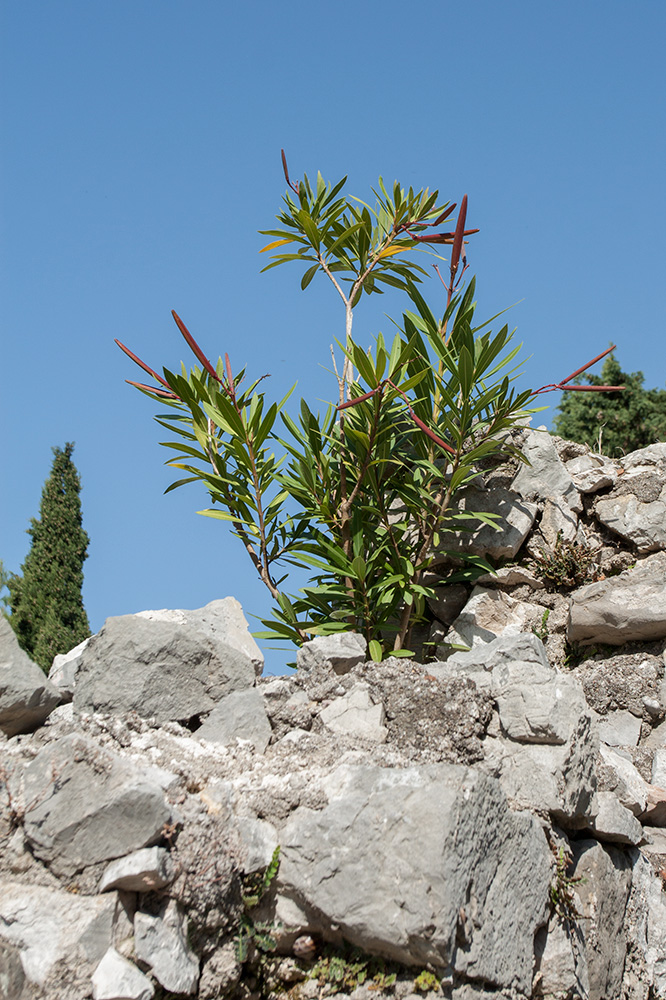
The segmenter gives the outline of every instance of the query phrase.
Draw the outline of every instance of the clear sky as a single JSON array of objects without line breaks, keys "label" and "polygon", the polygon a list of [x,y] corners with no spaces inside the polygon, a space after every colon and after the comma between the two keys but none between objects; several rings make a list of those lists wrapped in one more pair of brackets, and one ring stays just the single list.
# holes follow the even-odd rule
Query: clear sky
[{"label": "clear sky", "polygon": [[[175,474],[165,466],[164,432],[151,418],[160,409],[123,382],[139,373],[112,342],[118,336],[157,370],[190,358],[169,313],[174,307],[211,356],[228,351],[234,366],[272,374],[271,392],[281,395],[292,382],[314,404],[336,392],[327,371],[329,343],[345,329],[339,303],[323,278],[301,293],[299,269],[279,268],[260,276],[260,229],[271,228],[285,187],[278,152],[285,147],[292,173],[349,178],[348,191],[366,198],[379,173],[406,186],[439,188],[443,201],[469,196],[468,225],[481,228],[468,250],[482,316],[521,300],[509,317],[525,346],[527,385],[556,381],[616,341],[622,367],[645,372],[648,387],[666,383],[664,274],[666,269],[666,4],[661,0],[541,0],[382,0],[324,3],[200,0],[4,0],[0,11],[2,157],[0,559],[17,572],[29,548],[28,527],[52,461],[51,447],[75,440],[86,531],[91,537],[83,597],[94,631],[110,616],[151,608],[193,608],[229,594],[239,598],[247,614],[266,614],[270,602],[236,539],[220,523],[195,515],[208,499],[196,485],[162,496]],[[387,295],[358,310],[354,329],[360,340],[390,326],[383,313],[399,316],[399,303]],[[291,657],[269,653],[272,671]]]}]

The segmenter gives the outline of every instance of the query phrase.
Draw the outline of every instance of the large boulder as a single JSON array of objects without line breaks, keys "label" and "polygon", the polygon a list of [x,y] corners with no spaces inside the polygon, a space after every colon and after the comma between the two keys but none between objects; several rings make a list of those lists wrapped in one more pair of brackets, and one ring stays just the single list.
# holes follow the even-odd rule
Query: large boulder
[{"label": "large boulder", "polygon": [[498,781],[457,765],[435,764],[403,769],[342,765],[327,781],[328,805],[320,811],[299,807],[281,831],[282,859],[279,877],[280,891],[308,916],[310,929],[326,934],[334,924],[346,939],[363,949],[412,965],[452,966],[459,974],[500,987],[530,991],[535,932],[547,920],[550,853],[543,831],[534,816],[510,811]]},{"label": "large boulder", "polygon": [[60,693],[47,679],[43,672],[20,647],[10,623],[0,614],[0,728],[9,738],[19,733],[30,732],[43,723],[50,713],[60,703]]},{"label": "large boulder", "polygon": [[58,875],[69,875],[99,862],[115,859],[157,842],[173,814],[157,776],[99,746],[92,739],[73,733],[49,744],[26,766],[24,774],[25,833],[35,855],[45,862]]},{"label": "large boulder", "polygon": [[583,586],[572,593],[567,631],[568,640],[584,645],[598,643],[621,645],[633,641],[649,641],[666,636],[666,553],[659,552],[640,561],[633,567],[616,576]]},{"label": "large boulder", "polygon": [[561,461],[552,437],[545,429],[541,430],[526,430],[526,437],[521,449],[529,464],[521,464],[512,484],[512,489],[526,499],[557,498],[562,497],[572,511],[581,512],[582,506],[579,493],[569,472]]},{"label": "large boulder", "polygon": [[133,711],[145,718],[152,717],[159,723],[188,720],[209,713],[225,695],[252,687],[263,668],[263,656],[250,635],[239,603],[233,598],[224,598],[197,610],[151,611],[107,619],[101,631],[93,637],[81,655],[74,697],[75,711],[79,713],[99,712],[115,715]]}]

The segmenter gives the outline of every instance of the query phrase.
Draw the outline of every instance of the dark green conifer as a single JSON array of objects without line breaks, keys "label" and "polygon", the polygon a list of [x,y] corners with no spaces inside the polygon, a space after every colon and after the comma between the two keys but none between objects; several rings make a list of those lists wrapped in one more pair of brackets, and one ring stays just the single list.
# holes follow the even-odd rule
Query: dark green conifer
[{"label": "dark green conifer", "polygon": [[647,390],[643,387],[644,377],[643,372],[628,373],[623,371],[612,352],[604,363],[600,376],[586,374],[575,381],[579,384],[602,385],[625,385],[625,390],[618,392],[564,392],[554,422],[554,432],[565,439],[587,444],[593,449],[611,457],[617,457],[666,439],[666,389]]},{"label": "dark green conifer", "polygon": [[88,536],[82,527],[80,496],[80,479],[71,457],[74,445],[68,442],[64,449],[54,448],[53,466],[42,493],[39,519],[32,519],[28,532],[32,537],[32,546],[21,569],[23,574],[11,577],[9,581],[11,623],[22,647],[47,673],[55,654],[67,652],[91,633],[82,599],[83,563],[87,555]]}]

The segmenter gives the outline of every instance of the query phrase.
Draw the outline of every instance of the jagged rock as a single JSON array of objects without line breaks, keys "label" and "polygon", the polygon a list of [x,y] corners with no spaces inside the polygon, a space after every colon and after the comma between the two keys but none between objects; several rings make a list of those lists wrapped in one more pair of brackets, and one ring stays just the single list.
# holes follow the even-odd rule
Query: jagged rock
[{"label": "jagged rock", "polygon": [[512,489],[519,493],[525,499],[559,496],[564,497],[571,511],[581,512],[582,508],[579,494],[571,476],[561,461],[551,436],[544,430],[528,430],[526,438],[521,448],[530,465],[521,464],[512,484]]},{"label": "jagged rock", "polygon": [[467,589],[462,584],[453,584],[435,588],[435,596],[427,599],[428,606],[437,620],[446,625],[450,625],[458,615],[467,601],[468,597]]},{"label": "jagged rock", "polygon": [[450,651],[450,645],[462,645],[472,648],[491,641],[499,636],[514,635],[530,631],[531,627],[542,617],[543,609],[529,603],[518,601],[501,591],[475,587],[467,603],[447,634],[443,645],[437,646],[437,656],[443,660]]},{"label": "jagged rock", "polygon": [[535,974],[532,994],[538,997],[559,998],[587,997],[589,993],[587,962],[581,939],[572,929],[566,918],[557,913],[552,913],[546,929],[539,930],[535,943]]},{"label": "jagged rock", "polygon": [[609,791],[598,791],[596,798],[596,813],[591,820],[591,827],[599,839],[615,843],[635,845],[639,844],[643,838],[643,830],[641,824],[636,818],[633,813],[622,804],[614,793]]},{"label": "jagged rock", "polygon": [[[311,929],[328,934],[333,923],[348,940],[362,948],[410,964],[432,963],[439,968],[450,965],[467,977],[526,991],[531,983],[534,932],[545,921],[550,870],[549,850],[540,826],[526,813],[511,813],[498,783],[472,770],[453,765],[440,764],[392,770],[377,767],[341,766],[327,782],[328,804],[321,812],[299,807],[282,830],[282,863],[279,874],[280,891],[310,912]],[[520,857],[520,879],[515,876],[516,857]],[[372,857],[372,866],[359,859]]]},{"label": "jagged rock", "polygon": [[245,853],[242,859],[242,869],[245,874],[252,874],[268,867],[279,844],[277,832],[274,826],[270,823],[252,816],[239,816],[236,820],[236,824]]},{"label": "jagged rock", "polygon": [[644,559],[618,576],[584,586],[572,593],[567,634],[569,642],[582,644],[601,643],[619,645],[632,641],[648,641],[666,636],[666,553],[659,552]]},{"label": "jagged rock", "polygon": [[173,900],[164,904],[156,915],[138,911],[134,917],[135,947],[137,958],[149,965],[154,976],[164,988],[173,992],[191,994],[196,990],[199,977],[199,961],[188,945],[186,920]]},{"label": "jagged rock", "polygon": [[581,840],[571,844],[575,860],[574,877],[584,879],[576,884],[576,892],[581,902],[580,910],[583,916],[590,919],[575,920],[577,931],[583,938],[587,962],[589,985],[588,1000],[603,1000],[620,997],[627,942],[625,915],[631,883],[631,862],[623,851],[610,846],[602,846],[593,840]]},{"label": "jagged rock", "polygon": [[109,865],[100,882],[99,893],[114,889],[138,892],[148,892],[162,888],[170,883],[175,875],[168,851],[160,847],[151,847],[136,851]]},{"label": "jagged rock", "polygon": [[645,810],[640,816],[641,822],[656,827],[666,827],[666,790],[654,785],[647,785],[647,801]]},{"label": "jagged rock", "polygon": [[476,579],[476,583],[480,585],[495,584],[499,586],[518,586],[523,584],[527,584],[532,588],[536,590],[540,590],[544,589],[544,583],[533,571],[523,566],[512,565],[499,568],[495,573],[487,573],[483,574]]},{"label": "jagged rock", "polygon": [[628,995],[638,997],[642,1000],[662,1000],[666,995],[666,901],[661,880],[654,875],[649,861],[637,851],[632,851],[633,875],[630,897],[626,908],[624,933],[631,946],[628,952],[624,978]]},{"label": "jagged rock", "polygon": [[45,984],[56,964],[62,963],[83,974],[89,966],[88,976],[113,942],[114,934],[120,921],[127,921],[116,894],[93,897],[73,895],[64,890],[16,882],[2,882],[0,886],[0,938],[20,952],[24,973],[29,982],[40,985]]},{"label": "jagged rock", "polygon": [[577,489],[582,493],[593,493],[612,485],[617,481],[618,471],[614,462],[604,456],[589,453],[569,460],[565,464],[566,471],[570,474]]},{"label": "jagged rock", "polygon": [[374,704],[370,696],[368,685],[360,681],[343,697],[334,700],[320,712],[321,721],[333,732],[381,743],[386,740],[388,731],[384,725],[384,709],[382,703]]},{"label": "jagged rock", "polygon": [[263,753],[270,740],[272,731],[262,696],[255,687],[244,691],[235,691],[223,698],[216,706],[196,733],[197,738],[228,745],[235,743],[238,738],[249,741],[258,753]]},{"label": "jagged rock", "polygon": [[105,954],[92,976],[93,1000],[150,1000],[154,995],[154,989],[149,979],[132,963],[117,952],[114,948],[110,948]]},{"label": "jagged rock", "polygon": [[153,717],[157,722],[184,721],[211,711],[225,695],[252,687],[263,666],[263,656],[249,634],[240,604],[233,598],[224,598],[192,611],[149,611],[108,619],[100,632],[92,638],[82,653],[74,696],[75,710],[79,713],[101,712],[116,715],[134,711],[143,717]]},{"label": "jagged rock", "polygon": [[514,558],[521,547],[534,523],[538,508],[536,504],[525,501],[514,491],[499,487],[484,489],[477,486],[470,486],[457,491],[456,500],[459,510],[474,513],[496,514],[499,518],[492,524],[479,521],[479,526],[470,532],[442,533],[439,548],[436,552],[436,561],[446,560],[450,554],[467,553],[497,559]]},{"label": "jagged rock", "polygon": [[578,525],[578,519],[575,512],[570,507],[564,496],[547,497],[539,526],[540,531],[547,544],[553,549],[559,538],[566,542],[574,541],[577,537]]},{"label": "jagged rock", "polygon": [[598,718],[598,727],[600,740],[608,746],[637,746],[640,738],[641,730],[641,720],[628,711],[618,710]]},{"label": "jagged rock", "polygon": [[604,786],[601,790],[614,792],[621,804],[631,811],[635,817],[644,813],[647,803],[647,784],[633,764],[627,752],[614,750],[602,743],[600,747],[601,768],[603,775],[603,782]]},{"label": "jagged rock", "polygon": [[632,482],[630,476],[622,477],[610,494],[596,501],[595,510],[598,520],[623,538],[634,545],[639,553],[647,553],[666,548],[666,486],[660,478],[650,476],[655,488],[660,487],[659,493],[653,499],[643,502],[633,490],[640,491],[646,497],[652,496],[653,491],[645,490],[645,476],[640,476],[640,481]]},{"label": "jagged rock", "polygon": [[297,656],[297,665],[299,670],[308,670],[326,665],[338,675],[345,675],[356,665],[365,661],[367,652],[367,642],[364,637],[356,633],[349,632],[317,637],[305,643],[299,648]]},{"label": "jagged rock", "polygon": [[26,995],[23,992],[25,978],[19,950],[0,941],[0,1000],[19,1000]]},{"label": "jagged rock", "polygon": [[171,809],[165,799],[163,789],[146,771],[100,747],[89,738],[73,734],[47,745],[25,769],[25,833],[35,854],[50,866],[56,874],[71,874],[89,865],[123,856],[157,841],[165,824],[171,820]]},{"label": "jagged rock", "polygon": [[12,627],[4,617],[0,614],[0,730],[10,737],[18,734],[32,731],[44,721],[60,701],[60,696],[56,688],[48,681],[43,672],[20,647]]},{"label": "jagged rock", "polygon": [[72,700],[77,677],[81,663],[81,655],[88,645],[91,637],[88,637],[68,652],[63,654],[57,654],[54,658],[48,676],[49,681],[56,687],[64,701],[68,702]]}]

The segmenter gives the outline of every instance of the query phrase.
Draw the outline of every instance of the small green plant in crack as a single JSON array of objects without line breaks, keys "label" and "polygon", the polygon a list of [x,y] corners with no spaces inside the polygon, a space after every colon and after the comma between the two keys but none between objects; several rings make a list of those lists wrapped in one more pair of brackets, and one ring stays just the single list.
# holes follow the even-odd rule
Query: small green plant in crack
[{"label": "small green plant in crack", "polygon": [[430,992],[436,992],[441,990],[441,983],[437,976],[430,970],[424,969],[414,980],[414,991],[425,993]]},{"label": "small green plant in crack", "polygon": [[359,949],[345,945],[342,949],[327,946],[310,971],[309,978],[318,980],[322,985],[327,984],[332,987],[351,991],[365,984],[368,989],[381,991],[389,989],[394,985],[397,977],[398,966],[379,957],[367,955]]},{"label": "small green plant in crack", "polygon": [[550,614],[550,609],[546,608],[543,612],[540,625],[533,627],[532,632],[536,636],[543,642],[545,642],[549,634],[548,625],[548,621]]},{"label": "small green plant in crack", "polygon": [[553,910],[567,927],[573,926],[581,919],[585,919],[576,906],[575,886],[586,883],[586,879],[580,876],[572,876],[567,873],[571,860],[565,853],[564,848],[560,847],[556,859],[556,868],[554,877],[550,885],[549,892],[551,906]]},{"label": "small green plant in crack", "polygon": [[244,908],[236,941],[236,959],[242,963],[246,962],[253,947],[261,953],[270,953],[275,950],[276,944],[273,934],[274,926],[272,922],[254,920],[251,911],[256,908],[269,890],[278,872],[280,849],[278,845],[274,850],[270,864],[263,870],[244,877],[242,884],[242,899]]},{"label": "small green plant in crack", "polygon": [[564,540],[560,530],[554,546],[549,552],[545,552],[534,558],[535,568],[551,591],[563,587],[569,589],[594,580],[597,576],[597,568],[594,561],[594,553],[590,548],[577,542]]}]

